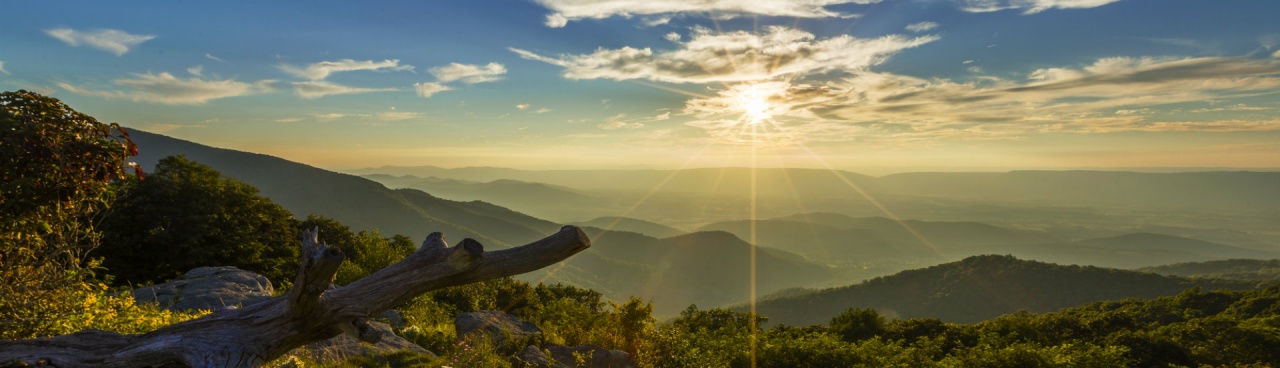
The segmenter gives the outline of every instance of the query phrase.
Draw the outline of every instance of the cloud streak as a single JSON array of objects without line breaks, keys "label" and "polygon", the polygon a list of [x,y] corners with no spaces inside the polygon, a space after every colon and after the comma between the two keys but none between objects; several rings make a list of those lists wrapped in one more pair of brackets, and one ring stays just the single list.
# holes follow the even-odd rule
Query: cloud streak
[{"label": "cloud streak", "polygon": [[347,86],[321,80],[319,81],[313,81],[295,82],[291,83],[294,88],[295,94],[304,99],[315,99],[331,95],[354,94],[358,94],[380,92],[392,92],[400,90],[396,88],[367,88]]},{"label": "cloud streak", "polygon": [[810,33],[795,29],[774,26],[759,34],[742,31],[716,34],[706,29],[695,29],[691,39],[686,42],[674,41],[680,48],[670,51],[655,51],[649,48],[600,49],[590,54],[549,57],[513,47],[509,50],[526,59],[539,61],[563,67],[563,77],[571,79],[598,79],[629,80],[638,79],[674,83],[724,83],[763,80],[778,77],[800,76],[834,71],[847,72],[861,71],[878,64],[897,52],[937,40],[936,36],[907,37],[892,35],[871,39],[862,39],[844,35],[820,40]]},{"label": "cloud streak", "polygon": [[414,88],[416,93],[419,97],[428,98],[437,93],[453,89],[440,83],[428,82],[424,82],[422,83],[415,83]]},{"label": "cloud streak", "polygon": [[279,69],[294,76],[314,81],[324,80],[333,73],[356,71],[414,71],[414,65],[401,65],[398,59],[390,59],[377,62],[370,60],[360,61],[349,59],[341,59],[343,60],[315,62],[304,67],[286,64],[278,65]]},{"label": "cloud streak", "polygon": [[188,105],[203,104],[213,100],[271,92],[274,80],[266,80],[250,83],[231,80],[207,80],[196,77],[184,79],[175,77],[169,73],[147,74],[134,74],[133,78],[114,79],[114,84],[125,89],[100,90],[81,87],[66,83],[57,83],[61,88],[76,94],[113,99],[123,99],[135,101],[175,105]]},{"label": "cloud streak", "polygon": [[1120,1],[1121,0],[954,0],[959,8],[967,12],[990,12],[1013,9],[1022,10],[1024,14],[1033,14],[1053,9],[1081,9],[1098,7]]},{"label": "cloud streak", "polygon": [[103,29],[88,31],[81,31],[68,28],[55,28],[43,31],[48,35],[71,46],[79,46],[84,45],[112,53],[117,56],[121,56],[127,53],[134,47],[157,36],[132,34],[122,31],[113,29]]},{"label": "cloud streak", "polygon": [[500,80],[507,71],[504,65],[494,62],[484,65],[485,66],[454,63],[444,66],[432,68],[429,70],[432,75],[436,77],[439,82],[445,83],[457,81],[468,84],[491,82]]},{"label": "cloud streak", "polygon": [[537,0],[538,3],[554,12],[547,16],[545,24],[549,27],[558,28],[566,26],[568,22],[584,19],[602,19],[617,16],[629,18],[635,16],[652,16],[645,23],[649,25],[662,24],[675,15],[690,14],[710,14],[718,19],[727,19],[744,16],[770,16],[808,18],[851,17],[850,15],[828,10],[828,6],[843,4],[864,4],[877,3],[882,0],[707,0],[699,1],[677,0],[616,0],[608,1],[586,0]]}]

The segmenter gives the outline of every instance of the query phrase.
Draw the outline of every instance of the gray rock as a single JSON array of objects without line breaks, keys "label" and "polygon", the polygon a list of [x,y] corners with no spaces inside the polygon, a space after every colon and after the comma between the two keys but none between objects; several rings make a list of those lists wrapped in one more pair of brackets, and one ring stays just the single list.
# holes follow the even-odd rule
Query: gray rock
[{"label": "gray rock", "polygon": [[407,351],[437,357],[433,353],[395,334],[391,326],[385,323],[370,320],[370,325],[382,334],[381,340],[374,344],[364,343],[353,337],[346,334],[342,334],[328,340],[308,344],[304,347],[309,350],[312,357],[318,360],[331,362],[342,361],[347,357],[360,355],[367,356],[375,356],[400,351]]},{"label": "gray rock", "polygon": [[377,315],[375,318],[386,321],[392,328],[399,329],[404,328],[407,322],[402,313],[397,310],[391,309]]},{"label": "gray rock", "polygon": [[517,368],[534,367],[542,368],[543,367],[550,367],[561,368],[562,366],[553,360],[541,349],[533,345],[529,345],[523,350],[511,358],[512,366]]},{"label": "gray rock", "polygon": [[[565,368],[587,367],[596,368],[629,368],[634,366],[630,361],[630,357],[628,353],[620,351],[607,349],[594,345],[582,345],[571,348],[559,345],[547,344],[541,349],[535,346],[529,346],[511,358],[512,367]],[[579,365],[579,357],[583,359]]]},{"label": "gray rock", "polygon": [[455,330],[460,340],[479,334],[485,334],[496,350],[501,351],[516,352],[521,346],[534,345],[540,345],[542,338],[542,332],[537,326],[500,311],[479,311],[460,314],[455,320]]},{"label": "gray rock", "polygon": [[558,345],[548,345],[543,348],[551,354],[551,358],[563,366],[572,367],[578,367],[577,362],[578,356],[582,356],[585,362],[585,367],[600,368],[620,368],[635,367],[631,364],[629,354],[622,351],[606,349],[600,346],[592,345],[581,345],[571,348]]},{"label": "gray rock", "polygon": [[165,283],[135,289],[132,293],[136,303],[157,303],[160,307],[175,311],[198,309],[219,309],[225,307],[233,307],[253,304],[271,299],[274,290],[269,280],[258,274],[232,267],[201,267],[192,270],[176,279]]}]

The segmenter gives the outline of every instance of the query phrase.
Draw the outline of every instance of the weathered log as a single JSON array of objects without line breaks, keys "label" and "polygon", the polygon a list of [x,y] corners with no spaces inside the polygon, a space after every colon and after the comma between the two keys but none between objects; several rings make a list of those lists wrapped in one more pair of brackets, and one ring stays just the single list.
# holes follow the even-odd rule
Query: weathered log
[{"label": "weathered log", "polygon": [[111,332],[91,330],[50,338],[0,342],[0,365],[18,362],[58,367],[257,367],[307,343],[331,338],[345,332],[364,341],[377,341],[381,336],[367,324],[369,318],[428,291],[529,272],[558,262],[589,247],[591,242],[579,228],[567,225],[557,233],[524,246],[485,253],[481,244],[468,238],[450,249],[441,233],[432,233],[419,250],[397,263],[343,287],[330,289],[330,285],[344,256],[338,249],[319,242],[315,232],[304,232],[300,270],[291,289],[283,296],[237,309],[222,309],[197,319],[171,325],[142,335],[123,335]]}]

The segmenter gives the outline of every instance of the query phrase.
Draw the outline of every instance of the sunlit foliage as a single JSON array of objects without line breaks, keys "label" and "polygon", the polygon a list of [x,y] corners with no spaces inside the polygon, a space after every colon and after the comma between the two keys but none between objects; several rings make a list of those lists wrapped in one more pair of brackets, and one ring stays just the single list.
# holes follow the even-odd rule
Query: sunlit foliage
[{"label": "sunlit foliage", "polygon": [[77,112],[56,99],[25,91],[0,93],[0,266],[0,338],[26,337],[44,333],[42,325],[83,311],[65,303],[91,276],[95,263],[85,256],[98,245],[100,234],[96,227],[102,211],[109,206],[114,198],[110,183],[131,174],[125,170],[127,158],[137,154],[137,149],[120,125],[102,123],[90,116]]}]

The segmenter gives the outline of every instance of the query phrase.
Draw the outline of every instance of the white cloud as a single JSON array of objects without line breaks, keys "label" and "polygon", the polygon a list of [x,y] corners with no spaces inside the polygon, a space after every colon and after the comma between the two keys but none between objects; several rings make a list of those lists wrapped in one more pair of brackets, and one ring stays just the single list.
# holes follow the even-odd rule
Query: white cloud
[{"label": "white cloud", "polygon": [[647,24],[663,24],[671,19],[671,15],[686,14],[709,14],[718,19],[726,19],[749,15],[807,18],[847,17],[852,16],[825,9],[829,6],[841,4],[864,4],[877,3],[882,0],[703,0],[699,1],[677,0],[615,0],[609,1],[587,0],[537,0],[538,3],[555,12],[547,15],[546,25],[555,28],[564,27],[570,21],[585,19],[601,19],[616,16],[626,17],[639,16],[656,16],[646,21]]},{"label": "white cloud", "polygon": [[614,121],[610,121],[598,125],[599,128],[606,130],[629,129],[634,129],[643,128],[645,125],[642,123],[636,122]]},{"label": "white cloud", "polygon": [[366,88],[346,86],[322,80],[312,80],[314,81],[293,82],[294,90],[299,97],[306,99],[314,99],[330,95],[347,94],[355,94],[379,92],[389,92],[398,91],[398,88]]},{"label": "white cloud", "polygon": [[379,120],[389,121],[404,120],[410,119],[418,117],[422,115],[421,113],[411,112],[398,112],[394,111],[392,112],[386,112],[374,114],[373,117]]},{"label": "white cloud", "polygon": [[226,61],[213,55],[210,53],[206,53],[204,56],[209,59],[220,62],[225,63]]},{"label": "white cloud", "polygon": [[484,66],[455,63],[439,67],[431,68],[430,71],[437,79],[440,82],[446,83],[456,81],[460,81],[463,83],[471,84],[501,80],[501,76],[505,74],[508,70],[501,64],[492,62]]},{"label": "white cloud", "polygon": [[440,92],[451,90],[452,88],[439,83],[429,82],[425,82],[421,83],[415,83],[414,88],[418,96],[425,98],[429,98],[433,95]]},{"label": "white cloud", "polygon": [[203,69],[202,65],[196,65],[198,66],[191,67],[187,69],[188,73],[193,75],[196,76],[202,76]]},{"label": "white cloud", "polygon": [[900,51],[936,40],[937,36],[925,36],[913,38],[893,35],[872,39],[861,39],[846,35],[818,40],[813,34],[799,30],[778,26],[768,28],[762,34],[742,31],[716,34],[706,29],[696,29],[688,42],[678,43],[679,49],[672,51],[657,51],[647,48],[600,49],[590,54],[549,57],[513,47],[509,49],[523,58],[545,62],[565,68],[564,77],[572,79],[606,79],[621,80],[640,79],[676,83],[690,83],[737,82],[768,79],[783,76],[791,77],[832,71],[853,72],[867,69],[884,61],[887,57]]},{"label": "white cloud", "polygon": [[371,60],[359,61],[348,59],[341,60],[316,62],[303,67],[286,64],[279,65],[278,69],[295,76],[314,81],[325,80],[331,73],[368,70],[371,71],[414,71],[414,65],[401,65],[398,59],[390,59],[377,62]]},{"label": "white cloud", "polygon": [[155,35],[137,35],[114,29],[104,29],[89,31],[80,31],[67,28],[56,28],[43,31],[48,35],[62,41],[71,46],[85,45],[112,53],[119,56],[129,52],[131,48],[156,37]]},{"label": "white cloud", "polygon": [[10,72],[5,69],[4,66],[4,61],[0,61],[0,73],[7,75],[11,74],[10,73]]},{"label": "white cloud", "polygon": [[207,80],[195,77],[186,79],[177,78],[168,73],[148,74],[135,74],[133,79],[115,79],[113,83],[128,90],[95,90],[64,83],[57,83],[62,88],[76,94],[114,99],[127,99],[135,101],[168,104],[202,104],[215,99],[250,95],[269,92],[273,90],[270,85],[276,81],[266,80],[250,83],[231,80]]},{"label": "white cloud", "polygon": [[302,118],[296,117],[283,117],[285,118],[281,118],[273,119],[272,121],[280,123],[290,123],[299,122],[303,120]]},{"label": "white cloud", "polygon": [[545,108],[540,108],[534,111],[533,112],[533,113],[538,114],[542,114],[547,113],[552,111],[552,109],[547,108],[543,107]]},{"label": "white cloud", "polygon": [[[687,100],[684,112],[696,118],[687,125],[703,129],[711,136],[741,140],[743,119],[747,113],[768,117],[770,124],[760,124],[761,136],[814,141],[892,142],[896,145],[925,144],[939,140],[1018,139],[1040,133],[1092,133],[1182,131],[1226,132],[1231,131],[1280,131],[1280,124],[1274,120],[1249,120],[1271,109],[1243,104],[1239,99],[1280,94],[1280,60],[1216,57],[1175,59],[1139,58],[1104,58],[1083,67],[1046,68],[1030,73],[1025,79],[1015,80],[987,77],[965,82],[936,78],[926,79],[886,73],[864,72],[834,81],[808,84],[781,81],[745,83],[728,87],[715,96]],[[1194,117],[1188,122],[1170,118],[1170,105],[1210,100],[1229,101],[1225,107],[1191,111],[1216,115]],[[767,111],[745,111],[741,95],[750,88],[760,93],[752,98],[767,102]]]},{"label": "white cloud", "polygon": [[524,110],[530,107],[530,104],[524,103],[520,104],[518,104],[515,106],[517,109]]},{"label": "white cloud", "polygon": [[922,22],[910,24],[905,27],[906,31],[917,32],[915,33],[925,32],[939,27],[939,23],[926,21]]},{"label": "white cloud", "polygon": [[1097,7],[1120,1],[1121,0],[954,0],[962,10],[969,12],[991,12],[1012,9],[1022,9],[1024,14],[1033,14],[1052,9],[1080,9]]}]

